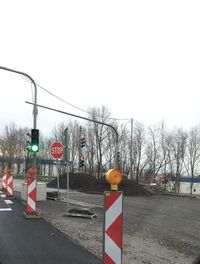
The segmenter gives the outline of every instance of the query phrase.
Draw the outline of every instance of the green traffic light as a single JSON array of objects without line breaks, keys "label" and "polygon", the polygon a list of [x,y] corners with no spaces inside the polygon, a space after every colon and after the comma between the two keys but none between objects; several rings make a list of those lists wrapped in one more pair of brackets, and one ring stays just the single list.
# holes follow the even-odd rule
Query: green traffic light
[{"label": "green traffic light", "polygon": [[31,147],[31,151],[34,152],[38,152],[39,150],[39,146],[37,145],[32,145]]},{"label": "green traffic light", "polygon": [[39,152],[39,129],[32,129],[31,132],[31,152],[34,153]]}]

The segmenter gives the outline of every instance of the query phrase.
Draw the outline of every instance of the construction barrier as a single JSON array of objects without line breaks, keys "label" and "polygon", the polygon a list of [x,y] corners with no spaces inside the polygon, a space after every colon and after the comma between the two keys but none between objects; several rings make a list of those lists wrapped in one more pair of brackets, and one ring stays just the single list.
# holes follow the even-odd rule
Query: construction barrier
[{"label": "construction barrier", "polygon": [[34,177],[32,177],[28,179],[27,184],[27,192],[28,190],[27,201],[26,210],[27,214],[32,214],[36,212],[36,178]]},{"label": "construction barrier", "polygon": [[7,183],[7,176],[5,172],[4,173],[2,179],[2,191],[6,191]]},{"label": "construction barrier", "polygon": [[122,224],[123,212],[122,208],[123,200],[123,192],[119,191],[107,191],[105,192],[104,193],[104,216],[103,239],[103,264],[121,264],[122,262]]},{"label": "construction barrier", "polygon": [[34,167],[31,167],[28,171],[28,173],[30,177],[27,181],[27,197],[26,212],[24,214],[25,218],[28,219],[40,218],[38,214],[36,212],[36,184],[37,186],[36,177],[36,171]]},{"label": "construction barrier", "polygon": [[9,198],[13,198],[13,175],[11,174],[11,170],[9,170],[11,169],[7,170],[6,174],[7,178],[7,189],[6,196]]}]

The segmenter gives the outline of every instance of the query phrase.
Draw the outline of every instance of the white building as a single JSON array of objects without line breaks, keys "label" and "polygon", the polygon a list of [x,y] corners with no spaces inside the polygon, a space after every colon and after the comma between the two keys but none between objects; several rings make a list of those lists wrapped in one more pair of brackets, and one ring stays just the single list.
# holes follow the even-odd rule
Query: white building
[{"label": "white building", "polygon": [[[192,194],[195,195],[200,195],[200,178],[183,177],[177,180],[180,182],[180,189],[179,193],[188,194],[190,194],[191,188],[192,185]],[[174,177],[172,177],[169,182],[170,186],[170,189],[172,189],[175,184],[176,180],[176,178]]]}]

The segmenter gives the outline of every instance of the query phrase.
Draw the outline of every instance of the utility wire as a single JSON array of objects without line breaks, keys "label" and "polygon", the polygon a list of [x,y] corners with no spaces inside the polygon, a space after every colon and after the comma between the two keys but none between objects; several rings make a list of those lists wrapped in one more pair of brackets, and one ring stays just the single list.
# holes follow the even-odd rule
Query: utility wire
[{"label": "utility wire", "polygon": [[[76,108],[76,109],[86,113],[87,114],[89,115],[92,114],[87,111],[75,105],[70,103],[56,95],[43,87],[37,83],[36,84],[39,88],[43,90],[57,99],[61,101],[66,104],[70,105],[72,107]],[[127,121],[131,119],[130,118],[128,119],[122,119],[110,117],[108,117],[108,119],[117,120],[123,121]],[[29,82],[30,82],[30,80],[23,76],[21,77],[23,78]],[[97,117],[103,118],[102,117],[97,115]]]}]

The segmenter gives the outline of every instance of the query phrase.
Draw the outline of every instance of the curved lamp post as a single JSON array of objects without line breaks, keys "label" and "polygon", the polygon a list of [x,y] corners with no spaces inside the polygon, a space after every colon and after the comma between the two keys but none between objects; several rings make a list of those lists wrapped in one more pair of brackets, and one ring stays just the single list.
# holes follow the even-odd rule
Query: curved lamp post
[{"label": "curved lamp post", "polygon": [[[116,139],[115,157],[115,167],[116,169],[120,168],[120,162],[119,157],[120,159],[119,152],[119,138],[117,130],[114,126],[109,124],[92,119],[84,117],[67,112],[62,111],[57,109],[52,108],[42,105],[37,104],[37,106],[45,109],[57,112],[68,115],[85,120],[96,123],[110,127],[115,133]],[[33,105],[34,105],[33,103],[29,102],[26,101],[26,103]]]},{"label": "curved lamp post", "polygon": [[37,105],[37,87],[35,82],[33,78],[29,75],[23,72],[11,69],[6,67],[0,66],[0,69],[7,71],[13,72],[24,76],[28,78],[33,83],[34,87],[34,93],[35,93],[34,97],[33,112],[33,128],[36,129],[37,127],[37,116],[38,112]]}]

